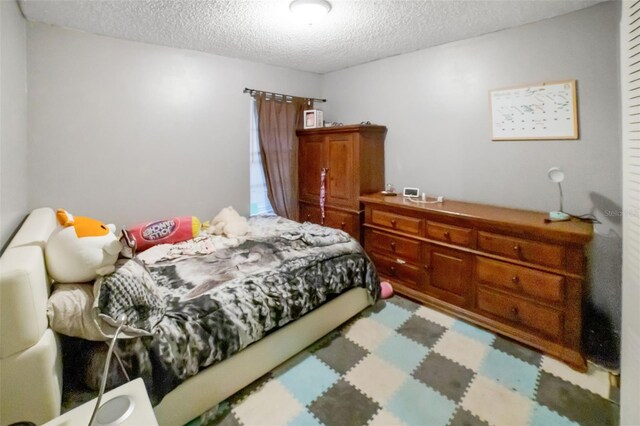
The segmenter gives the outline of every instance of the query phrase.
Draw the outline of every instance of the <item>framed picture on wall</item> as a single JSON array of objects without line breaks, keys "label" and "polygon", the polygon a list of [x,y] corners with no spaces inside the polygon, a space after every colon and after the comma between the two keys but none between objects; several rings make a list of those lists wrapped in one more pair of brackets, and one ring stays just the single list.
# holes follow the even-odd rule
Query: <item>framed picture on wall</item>
[{"label": "framed picture on wall", "polygon": [[304,129],[308,129],[317,128],[323,127],[323,110],[305,110],[303,114],[304,114]]},{"label": "framed picture on wall", "polygon": [[576,90],[576,80],[563,81],[495,90],[490,92],[490,97],[492,124],[492,140],[497,141],[528,140],[565,140],[578,139],[578,116]]}]

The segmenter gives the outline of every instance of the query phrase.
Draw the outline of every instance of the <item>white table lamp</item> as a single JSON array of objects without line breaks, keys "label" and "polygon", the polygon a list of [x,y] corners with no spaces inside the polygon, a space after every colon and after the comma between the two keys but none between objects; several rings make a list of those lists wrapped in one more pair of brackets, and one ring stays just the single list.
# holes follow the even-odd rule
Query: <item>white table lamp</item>
[{"label": "white table lamp", "polygon": [[565,177],[564,171],[558,167],[553,167],[548,170],[547,174],[549,179],[553,182],[557,183],[558,185],[560,196],[560,209],[557,211],[549,211],[549,219],[552,221],[565,221],[570,220],[570,215],[563,211],[563,195],[561,183]]}]

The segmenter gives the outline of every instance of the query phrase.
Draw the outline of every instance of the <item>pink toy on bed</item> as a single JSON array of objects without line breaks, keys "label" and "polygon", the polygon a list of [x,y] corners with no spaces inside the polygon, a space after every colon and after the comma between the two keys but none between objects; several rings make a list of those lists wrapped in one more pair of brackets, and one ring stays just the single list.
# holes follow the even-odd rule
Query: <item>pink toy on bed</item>
[{"label": "pink toy on bed", "polygon": [[381,297],[382,299],[386,299],[392,297],[394,293],[392,285],[387,281],[383,281],[380,283],[381,287]]},{"label": "pink toy on bed", "polygon": [[201,224],[198,218],[190,216],[183,216],[169,219],[139,224],[127,229],[132,237],[135,239],[137,252],[141,252],[155,245],[162,244],[172,244],[187,240],[196,237],[200,232]]}]

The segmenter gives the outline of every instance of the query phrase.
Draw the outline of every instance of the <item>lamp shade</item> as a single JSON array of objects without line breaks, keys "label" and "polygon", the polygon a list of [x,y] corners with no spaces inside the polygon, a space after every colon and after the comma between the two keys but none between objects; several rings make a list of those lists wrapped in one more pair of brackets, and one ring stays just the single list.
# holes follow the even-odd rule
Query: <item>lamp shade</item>
[{"label": "lamp shade", "polygon": [[558,167],[553,167],[548,170],[547,174],[549,178],[552,182],[559,183],[563,181],[565,177],[564,171]]}]

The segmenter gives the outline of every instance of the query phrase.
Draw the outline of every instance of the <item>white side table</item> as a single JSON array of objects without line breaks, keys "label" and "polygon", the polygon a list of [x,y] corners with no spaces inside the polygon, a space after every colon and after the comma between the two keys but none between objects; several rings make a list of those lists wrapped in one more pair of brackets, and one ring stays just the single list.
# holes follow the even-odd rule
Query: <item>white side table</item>
[{"label": "white side table", "polygon": [[[113,419],[113,416],[101,416],[100,410],[97,417],[96,426],[113,426],[117,425],[128,426],[158,426],[156,418],[142,379],[138,378],[104,394],[101,403],[101,411],[109,402],[117,411],[118,405],[125,405],[131,402],[131,406],[128,416],[111,422],[100,423],[101,418],[110,417]],[[69,411],[45,424],[44,426],[59,426],[86,425],[89,423],[96,402],[96,398],[86,403]]]}]

